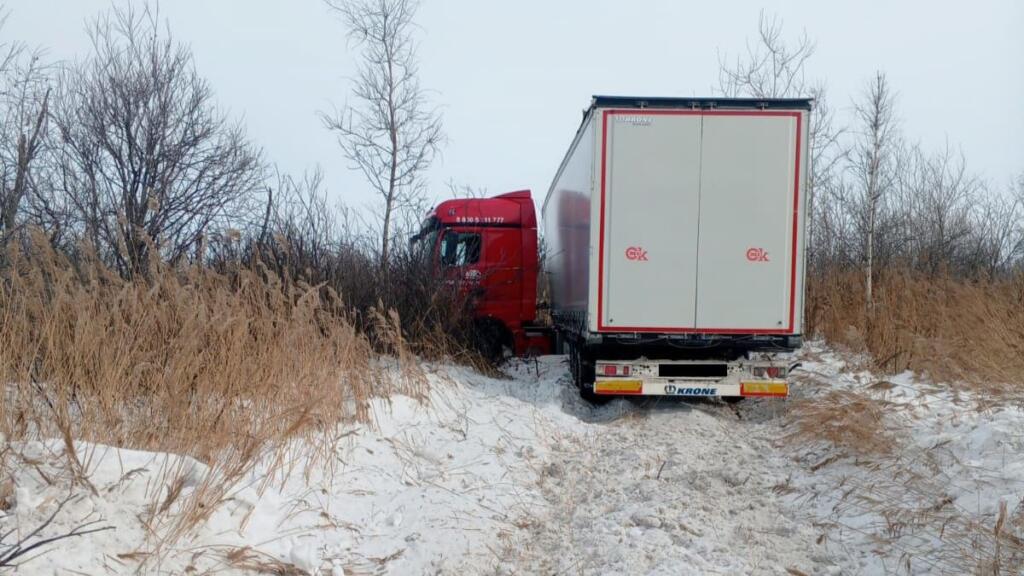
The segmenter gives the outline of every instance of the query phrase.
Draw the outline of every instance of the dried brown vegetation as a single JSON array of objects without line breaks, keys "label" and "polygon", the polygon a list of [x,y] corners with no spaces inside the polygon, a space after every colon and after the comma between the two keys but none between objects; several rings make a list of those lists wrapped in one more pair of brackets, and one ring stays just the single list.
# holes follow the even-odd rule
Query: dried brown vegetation
[{"label": "dried brown vegetation", "polygon": [[826,441],[840,450],[834,457],[811,466],[812,471],[846,455],[891,455],[894,449],[891,433],[893,426],[887,415],[899,407],[863,394],[841,390],[832,390],[822,396],[798,401],[793,408],[795,431],[789,436],[804,441]]},{"label": "dried brown vegetation", "polygon": [[877,368],[892,373],[909,370],[928,375],[936,381],[945,381],[991,392],[1006,392],[1017,383],[1024,372],[1024,275],[993,279],[985,277],[970,279],[941,274],[930,275],[895,269],[880,271],[875,284],[875,304],[869,313],[865,307],[863,274],[856,272],[830,272],[808,278],[808,333],[823,337],[831,343],[871,355]]},{"label": "dried brown vegetation", "polygon": [[208,461],[224,447],[247,453],[264,441],[311,432],[343,419],[368,419],[367,400],[374,393],[386,393],[385,382],[372,368],[370,343],[349,322],[336,297],[313,286],[284,281],[264,271],[242,268],[229,275],[196,268],[177,270],[163,267],[148,281],[122,279],[97,262],[88,260],[76,266],[41,244],[31,257],[15,256],[0,288],[0,376],[11,388],[0,409],[0,425],[10,437],[52,436],[60,432],[52,426],[71,427],[76,438],[134,448],[170,451]]},{"label": "dried brown vegetation", "polygon": [[[343,421],[371,421],[370,399],[397,393],[425,395],[426,380],[413,362],[403,362],[399,369],[380,361],[368,336],[354,324],[337,294],[329,288],[283,278],[258,265],[219,272],[197,267],[172,268],[153,260],[149,279],[125,279],[88,255],[74,263],[39,241],[29,254],[11,250],[0,283],[0,380],[6,387],[0,399],[0,430],[9,441],[62,438],[68,468],[80,484],[88,486],[90,452],[77,442],[84,441],[191,456],[208,465],[210,471],[184,499],[172,489],[166,494],[155,494],[153,518],[145,520],[163,536],[180,535],[209,515],[236,479],[243,477],[259,462],[282,462],[290,441],[300,440],[313,450],[309,465],[332,452],[336,426]],[[404,360],[409,359],[396,314],[377,314],[374,344]],[[181,466],[162,472],[169,488],[188,470]],[[173,508],[177,512],[170,524],[162,524],[161,513]]]}]

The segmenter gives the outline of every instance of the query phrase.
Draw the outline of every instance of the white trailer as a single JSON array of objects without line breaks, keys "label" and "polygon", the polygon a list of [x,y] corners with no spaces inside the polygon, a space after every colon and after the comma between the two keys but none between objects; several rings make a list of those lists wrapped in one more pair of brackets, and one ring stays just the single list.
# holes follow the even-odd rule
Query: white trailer
[{"label": "white trailer", "polygon": [[584,394],[665,394],[730,397],[787,395],[791,352],[801,344],[804,279],[804,233],[810,100],[595,97],[552,183],[543,206],[545,258],[554,324],[572,359],[574,377]]}]

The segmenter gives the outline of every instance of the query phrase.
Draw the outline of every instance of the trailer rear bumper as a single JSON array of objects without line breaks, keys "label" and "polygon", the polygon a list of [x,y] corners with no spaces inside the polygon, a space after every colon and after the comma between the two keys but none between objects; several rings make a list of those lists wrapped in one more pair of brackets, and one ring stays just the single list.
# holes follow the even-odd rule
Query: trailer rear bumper
[{"label": "trailer rear bumper", "polygon": [[782,380],[763,380],[734,383],[672,382],[619,378],[599,379],[594,382],[594,393],[598,395],[686,396],[697,397],[762,397],[785,398],[789,393],[788,381]]},{"label": "trailer rear bumper", "polygon": [[605,395],[723,397],[755,397],[786,398],[789,393],[788,374],[798,365],[787,358],[773,358],[768,355],[756,355],[755,357],[730,362],[714,361],[660,361],[642,360],[629,362],[615,361],[599,361],[596,366],[596,376],[592,389],[595,395]]}]

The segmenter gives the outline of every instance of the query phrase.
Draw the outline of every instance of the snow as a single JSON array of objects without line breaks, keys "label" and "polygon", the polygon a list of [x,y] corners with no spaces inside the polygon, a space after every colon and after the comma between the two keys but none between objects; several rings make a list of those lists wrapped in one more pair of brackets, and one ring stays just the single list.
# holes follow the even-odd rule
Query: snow
[{"label": "snow", "polygon": [[[502,535],[512,533],[543,501],[535,479],[544,459],[545,427],[574,420],[543,396],[553,392],[552,386],[534,387],[533,403],[506,394],[513,381],[492,380],[459,368],[442,368],[431,375],[433,393],[429,405],[404,396],[375,402],[375,425],[339,431],[344,436],[330,468],[304,473],[300,462],[284,480],[262,467],[229,491],[229,496],[195,531],[169,548],[155,550],[146,540],[152,506],[163,501],[178,475],[184,478],[181,502],[204,481],[205,466],[188,458],[81,444],[76,448],[95,490],[70,482],[60,442],[28,443],[14,446],[30,463],[15,469],[15,504],[0,526],[25,535],[48,517],[70,490],[74,496],[44,534],[61,534],[83,521],[99,519],[112,530],[60,542],[60,553],[51,551],[28,560],[33,574],[62,574],[70,571],[122,573],[145,558],[147,570],[174,574],[190,570],[247,573],[229,564],[226,554],[248,546],[254,551],[244,557],[287,564],[309,574],[378,573],[478,573],[496,565],[503,550]],[[530,394],[530,385],[517,389],[517,394]],[[301,446],[293,450],[301,460]]]},{"label": "snow", "polygon": [[1001,504],[1008,508],[1003,532],[1011,534],[1008,541],[1001,542],[1000,563],[1007,574],[1022,566],[1020,536],[1024,535],[1024,413],[1020,397],[987,398],[964,387],[941,386],[908,372],[888,378],[849,368],[849,359],[816,343],[805,351],[804,373],[809,376],[799,392],[812,400],[830,390],[843,390],[866,396],[872,401],[890,403],[882,429],[894,445],[889,454],[852,454],[824,443],[812,442],[789,447],[787,451],[803,466],[796,467],[788,500],[824,528],[823,540],[847,574],[893,573],[930,574],[993,573],[997,547],[993,532]]},{"label": "snow", "polygon": [[[325,465],[309,469],[301,464],[310,456],[301,443],[290,447],[290,474],[274,473],[264,464],[231,488],[205,521],[181,539],[156,548],[148,533],[167,528],[195,492],[205,488],[210,470],[203,464],[183,457],[80,444],[75,449],[90,482],[73,482],[59,441],[14,444],[25,464],[14,469],[11,505],[0,525],[24,536],[51,515],[64,498],[73,496],[42,535],[51,536],[93,519],[113,529],[64,540],[25,561],[22,571],[34,574],[214,571],[225,574],[254,574],[256,565],[286,567],[300,574],[821,574],[932,573],[962,573],[965,560],[980,564],[993,543],[981,540],[966,554],[957,541],[993,525],[1002,501],[1014,512],[1024,496],[1024,410],[1012,401],[981,410],[978,400],[902,373],[878,387],[879,378],[850,366],[850,358],[813,343],[802,354],[805,366],[795,394],[808,402],[838,388],[897,405],[887,420],[899,449],[887,456],[852,455],[824,442],[792,439],[793,401],[748,401],[736,408],[716,401],[620,400],[595,408],[582,402],[571,388],[563,358],[554,356],[510,365],[507,378],[490,378],[461,367],[427,366],[432,389],[428,403],[402,396],[374,403],[375,425],[339,428],[337,448]],[[182,493],[161,516],[152,512],[165,503],[177,480]]]}]

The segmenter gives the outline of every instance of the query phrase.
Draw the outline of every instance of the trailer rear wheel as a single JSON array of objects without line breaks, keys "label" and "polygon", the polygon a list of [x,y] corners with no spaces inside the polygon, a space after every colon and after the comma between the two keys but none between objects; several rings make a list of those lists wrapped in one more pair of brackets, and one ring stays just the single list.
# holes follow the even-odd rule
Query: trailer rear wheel
[{"label": "trailer rear wheel", "polygon": [[581,399],[590,404],[598,406],[608,404],[614,397],[612,396],[595,394],[591,389],[586,387],[578,389]]},{"label": "trailer rear wheel", "polygon": [[578,342],[568,341],[566,345],[569,353],[570,367],[574,384],[577,388],[582,399],[590,404],[599,405],[605,404],[611,401],[612,397],[594,394],[593,385],[596,378],[596,370],[594,360]]}]

